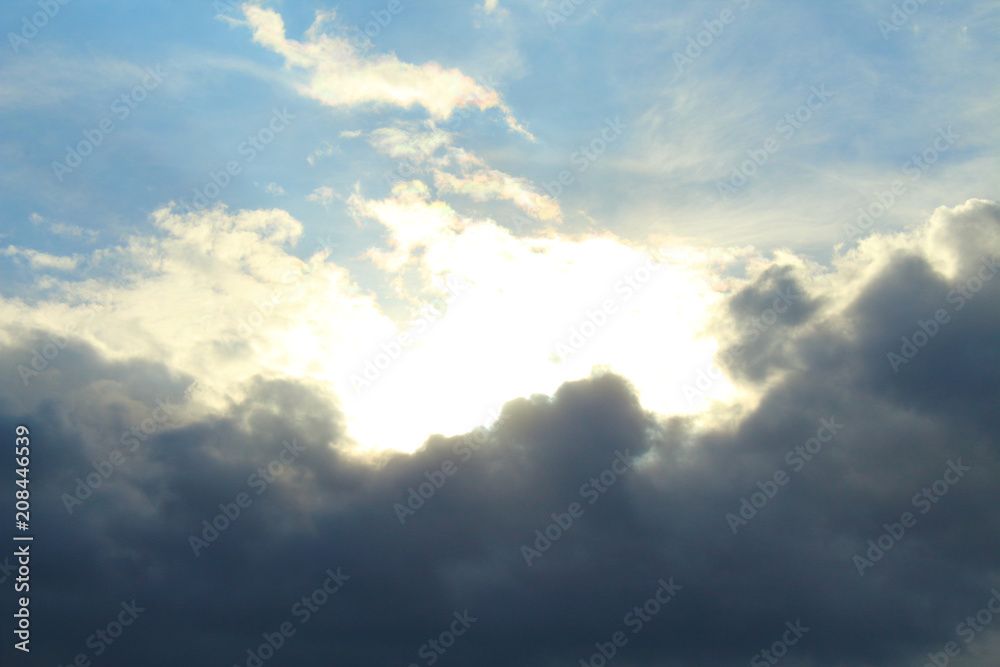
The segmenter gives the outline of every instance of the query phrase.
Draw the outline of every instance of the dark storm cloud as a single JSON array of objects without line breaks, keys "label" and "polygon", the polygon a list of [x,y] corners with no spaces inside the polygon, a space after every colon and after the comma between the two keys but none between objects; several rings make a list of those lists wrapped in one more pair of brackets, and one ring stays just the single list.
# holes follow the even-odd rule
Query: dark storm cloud
[{"label": "dark storm cloud", "polygon": [[723,350],[720,359],[729,373],[736,378],[745,378],[755,382],[763,381],[773,372],[788,368],[794,356],[787,332],[809,321],[820,305],[820,300],[808,294],[790,265],[776,265],[768,268],[750,284],[734,294],[726,301],[719,333],[729,332],[727,338],[734,342]]},{"label": "dark storm cloud", "polygon": [[[488,434],[432,438],[415,454],[387,456],[377,467],[354,457],[335,398],[309,383],[259,379],[223,414],[192,419],[183,393],[192,381],[154,363],[108,363],[91,349],[70,343],[57,365],[24,388],[15,368],[45,339],[34,335],[3,351],[0,430],[30,425],[33,444],[33,664],[67,664],[82,652],[101,665],[245,665],[266,632],[279,647],[264,665],[426,665],[512,665],[578,665],[603,648],[619,666],[768,664],[761,650],[789,651],[782,664],[891,666],[922,663],[950,641],[970,650],[956,626],[990,601],[1000,544],[998,418],[1000,279],[969,280],[990,265],[969,235],[997,232],[997,205],[983,203],[951,216],[940,234],[951,241],[958,280],[946,280],[921,251],[901,246],[857,292],[815,294],[791,268],[774,268],[729,301],[729,332],[773,305],[777,290],[793,290],[800,298],[747,348],[744,377],[772,381],[756,407],[704,427],[687,418],[661,418],[644,411],[628,381],[610,374],[566,384],[554,396],[512,400]],[[63,498],[137,425],[145,437],[85,501],[69,513]],[[144,610],[97,659],[86,640],[134,599]],[[888,358],[943,308],[950,317],[896,369]],[[148,434],[142,428],[160,398],[178,413]],[[229,524],[195,554],[190,535],[205,537],[203,521]],[[869,561],[869,539],[892,547]],[[442,655],[427,643],[443,635]],[[5,496],[13,493],[9,474],[2,482]],[[283,624],[295,634],[275,640]]]}]

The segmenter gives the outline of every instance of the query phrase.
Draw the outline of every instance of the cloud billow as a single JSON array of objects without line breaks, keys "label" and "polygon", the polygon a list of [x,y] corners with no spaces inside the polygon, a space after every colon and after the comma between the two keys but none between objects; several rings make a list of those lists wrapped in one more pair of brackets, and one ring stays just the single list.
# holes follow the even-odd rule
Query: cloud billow
[{"label": "cloud billow", "polygon": [[[998,283],[987,279],[959,311],[947,296],[983,266],[979,255],[995,250],[965,242],[996,212],[996,203],[974,202],[937,213],[926,229],[949,244],[925,244],[925,236],[873,238],[840,258],[825,278],[801,267],[767,270],[729,298],[719,336],[771,302],[770,291],[793,286],[801,298],[787,320],[762,332],[753,363],[771,371],[755,403],[729,408],[715,403],[700,417],[659,415],[645,410],[628,379],[607,372],[563,385],[555,394],[510,400],[484,437],[433,435],[418,451],[363,457],[347,434],[336,396],[314,381],[257,377],[246,381],[242,398],[207,411],[187,389],[194,379],[151,361],[108,361],[99,350],[71,340],[56,373],[43,374],[25,395],[15,367],[46,338],[29,332],[3,350],[0,420],[8,433],[20,422],[32,427],[34,520],[54,539],[36,542],[37,659],[64,665],[82,652],[97,660],[85,640],[133,598],[145,611],[98,659],[105,665],[247,664],[251,652],[287,622],[292,630],[268,664],[428,664],[428,646],[463,612],[476,619],[440,657],[441,664],[540,665],[586,662],[621,629],[628,640],[613,658],[623,665],[742,665],[782,640],[788,624],[809,628],[788,650],[787,664],[914,664],[953,641],[967,653],[989,640],[988,632],[967,645],[955,627],[986,604],[996,583],[997,370]],[[178,421],[152,433],[85,505],[70,515],[59,498],[155,406],[158,398],[177,406]],[[952,319],[896,374],[885,356],[937,307],[951,308]],[[186,539],[243,491],[254,501],[196,557]],[[574,501],[583,513],[529,566],[520,550]],[[860,576],[854,560],[908,510],[918,520]],[[635,633],[625,621],[653,595],[662,580],[683,587]],[[915,499],[959,459],[970,470],[924,513]],[[832,420],[843,425],[803,467],[790,466],[785,456]],[[248,480],[294,440],[304,449],[259,492]],[[734,535],[725,517],[765,486],[773,496]],[[589,489],[620,451],[634,462],[590,503]],[[394,507],[428,479],[436,489],[402,526]],[[347,577],[333,594],[315,594],[338,571]],[[778,488],[764,483],[783,469],[790,479]],[[303,601],[324,600],[305,620]]]}]

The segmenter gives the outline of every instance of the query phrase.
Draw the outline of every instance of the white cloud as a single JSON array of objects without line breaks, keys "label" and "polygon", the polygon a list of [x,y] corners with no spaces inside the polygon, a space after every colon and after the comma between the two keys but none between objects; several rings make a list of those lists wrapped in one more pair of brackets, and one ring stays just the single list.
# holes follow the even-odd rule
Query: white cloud
[{"label": "white cloud", "polygon": [[374,148],[380,152],[396,159],[406,159],[412,162],[421,162],[430,156],[443,146],[449,145],[452,138],[451,134],[437,128],[431,123],[427,123],[424,130],[414,123],[399,123],[392,127],[379,128],[370,132],[369,141]]},{"label": "white cloud", "polygon": [[469,195],[474,201],[485,201],[495,199],[507,199],[527,213],[541,220],[560,220],[561,212],[558,202],[548,195],[538,192],[526,179],[515,177],[495,169],[484,168],[475,170],[463,176],[459,176],[439,170],[434,170],[434,184],[440,193],[455,193]]},{"label": "white cloud", "polygon": [[67,237],[84,238],[92,242],[98,237],[99,233],[95,230],[85,229],[76,225],[70,225],[63,223],[53,223],[49,226],[49,230],[56,235]]},{"label": "white cloud", "polygon": [[41,270],[46,270],[71,271],[76,269],[83,257],[79,255],[75,255],[71,257],[63,256],[57,256],[36,251],[32,249],[9,246],[1,252],[8,257],[22,257],[26,259],[32,269]]},{"label": "white cloud", "polygon": [[448,119],[458,108],[499,109],[511,129],[533,138],[517,121],[497,91],[480,85],[456,68],[446,69],[434,61],[419,66],[401,61],[394,54],[368,55],[357,52],[346,36],[332,36],[320,32],[325,24],[335,19],[335,13],[318,13],[303,42],[287,38],[282,17],[276,11],[245,3],[242,8],[255,42],[284,57],[288,68],[305,70],[309,81],[298,86],[299,92],[329,106],[390,105],[406,108],[421,106],[436,120]]},{"label": "white cloud", "polygon": [[268,184],[266,188],[266,192],[270,194],[277,195],[284,195],[285,193],[284,188],[276,183],[273,182]]},{"label": "white cloud", "polygon": [[[451,146],[454,135],[436,127],[432,121],[422,124],[397,122],[393,127],[378,128],[370,133],[369,142],[380,152],[405,163],[397,167],[396,176],[410,177],[427,174],[440,194],[463,194],[479,202],[499,199],[509,200],[531,216],[543,220],[561,220],[561,212],[558,202],[551,197],[538,191],[529,181],[488,167],[483,159],[468,151]],[[443,170],[450,166],[458,166],[462,171],[461,176]],[[447,149],[440,155],[434,155],[443,147]]]},{"label": "white cloud", "polygon": [[[338,395],[352,435],[368,447],[414,449],[430,432],[465,430],[487,415],[488,409],[513,396],[553,390],[564,380],[588,375],[593,364],[607,363],[639,379],[651,400],[683,363],[712,354],[712,343],[690,339],[689,329],[661,319],[681,316],[694,323],[714,292],[689,283],[697,279],[684,262],[697,262],[697,253],[659,270],[658,286],[626,302],[613,288],[621,277],[647,261],[647,254],[613,239],[516,238],[490,221],[462,219],[443,202],[432,200],[427,186],[415,182],[398,186],[393,196],[384,200],[350,199],[355,215],[373,218],[387,227],[388,248],[370,252],[376,267],[395,280],[398,301],[414,315],[388,318],[376,297],[360,289],[345,269],[327,261],[328,249],[304,261],[290,253],[302,236],[301,225],[283,210],[229,212],[223,207],[184,216],[165,208],[153,213],[154,235],[131,235],[123,246],[95,253],[95,274],[112,261],[128,268],[124,286],[104,279],[50,280],[46,297],[31,307],[16,299],[0,300],[0,320],[62,333],[70,323],[81,327],[73,337],[85,340],[113,359],[139,358],[167,363],[174,372],[198,377],[207,406],[213,409],[240,395],[244,383],[253,376],[310,378],[327,384]],[[408,347],[374,384],[358,393],[354,380],[380,348],[414,325],[417,310],[447,293],[442,284],[447,275],[472,285],[439,313],[432,329]],[[603,298],[618,299],[622,309],[580,352],[561,362],[553,358],[557,342],[566,341]],[[656,364],[636,350],[652,350]],[[385,420],[387,410],[398,418]]]},{"label": "white cloud", "polygon": [[[409,297],[449,276],[459,277],[475,286],[468,297],[457,298],[423,346],[408,353],[407,366],[390,368],[391,377],[373,387],[368,401],[392,406],[419,391],[420,382],[433,377],[435,399],[448,406],[447,414],[435,414],[436,423],[456,431],[470,424],[451,424],[450,419],[481,414],[492,401],[554,390],[563,380],[587,376],[595,365],[608,365],[636,382],[650,406],[667,411],[685,406],[679,379],[709,363],[714,347],[712,341],[695,339],[708,306],[719,294],[698,276],[698,267],[707,266],[709,253],[678,246],[659,256],[670,261],[649,270],[650,251],[630,247],[613,237],[572,240],[554,235],[544,238],[518,238],[491,222],[462,218],[441,201],[433,201],[426,186],[416,181],[397,185],[389,199],[369,201],[356,194],[349,201],[354,215],[379,221],[388,231],[387,249],[374,249],[368,254],[380,269],[399,277],[393,284]],[[588,328],[592,316],[610,299],[615,310],[581,348],[558,359],[558,344],[570,345],[574,329]],[[453,418],[451,406],[465,406]],[[637,280],[634,290],[627,281]]]},{"label": "white cloud", "polygon": [[506,17],[510,14],[506,8],[500,7],[499,0],[484,0],[483,5],[477,5],[476,8],[489,15],[500,17]]},{"label": "white cloud", "polygon": [[[307,161],[312,167],[320,158],[329,156],[341,151],[338,147],[324,140],[317,147],[314,151],[307,156]],[[351,133],[342,133],[342,137]]]},{"label": "white cloud", "polygon": [[[94,274],[106,273],[108,279],[50,281],[46,297],[30,307],[18,299],[0,300],[0,322],[58,332],[77,327],[71,338],[86,341],[112,359],[140,358],[169,364],[173,371],[197,377],[210,407],[239,394],[241,384],[252,376],[327,376],[375,339],[388,335],[392,327],[371,296],[360,291],[345,270],[326,260],[330,251],[322,250],[303,262],[289,252],[302,236],[301,225],[285,212],[276,210],[229,212],[222,206],[186,216],[164,208],[151,215],[156,235],[133,235],[120,247],[98,253]],[[112,262],[127,267],[125,284],[115,281],[103,269]],[[15,250],[38,261],[39,252]]]},{"label": "white cloud", "polygon": [[315,189],[312,194],[308,195],[306,199],[308,201],[321,203],[322,205],[327,206],[332,203],[337,196],[333,189],[327,186],[322,186]]},{"label": "white cloud", "polygon": [[[55,235],[70,238],[85,238],[92,243],[98,237],[99,233],[95,230],[85,229],[79,226],[62,223],[49,223],[48,230]],[[29,219],[32,224],[39,225],[48,220],[36,212],[29,214]]]}]

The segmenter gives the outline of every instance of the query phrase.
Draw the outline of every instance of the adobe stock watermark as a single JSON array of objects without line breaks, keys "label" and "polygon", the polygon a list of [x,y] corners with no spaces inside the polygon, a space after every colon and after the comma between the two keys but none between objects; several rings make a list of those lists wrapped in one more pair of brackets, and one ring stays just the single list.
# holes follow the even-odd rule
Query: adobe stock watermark
[{"label": "adobe stock watermark", "polygon": [[[668,580],[660,579],[656,582],[658,585],[651,597],[625,614],[622,621],[625,626],[631,629],[633,635],[637,634],[674,599],[683,586],[674,583],[672,576]],[[595,642],[596,652],[587,658],[580,658],[578,667],[604,667],[617,655],[619,650],[628,644],[629,638],[623,629],[613,633],[608,642]]]},{"label": "adobe stock watermark", "polygon": [[[562,169],[552,181],[543,182],[541,188],[553,201],[557,201],[566,187],[573,185],[577,179],[577,175],[585,172],[605,154],[611,145],[617,141],[629,126],[621,121],[620,116],[613,118],[606,118],[604,124],[590,140],[583,143],[569,156],[570,169]],[[419,171],[421,162],[429,155],[424,154],[416,158],[411,157],[399,162],[395,171],[388,172],[385,177],[386,182],[391,186],[407,177],[415,174]],[[455,112],[443,125],[450,130],[457,130],[465,119],[471,115],[465,106],[455,108]],[[510,221],[517,233],[537,225],[519,213],[511,213]],[[475,82],[480,86],[495,90],[499,87],[492,74],[484,79],[476,78]]]},{"label": "adobe stock watermark", "polygon": [[[93,153],[96,147],[101,145],[106,137],[115,131],[116,125],[111,116],[106,116],[100,120],[94,128],[82,130],[83,139],[74,146],[67,145],[64,162],[52,161],[52,167],[57,180],[61,183],[65,176],[81,166],[85,158]],[[144,70],[146,74],[141,81],[128,92],[117,97],[110,106],[110,110],[120,121],[124,121],[147,98],[149,93],[159,87],[166,75],[159,65],[148,67]]]},{"label": "adobe stock watermark", "polygon": [[[286,294],[299,284],[304,276],[309,275],[314,269],[311,263],[304,263],[303,268],[298,272],[289,272],[282,279],[288,282],[279,290],[274,291],[271,295],[258,300],[247,316],[240,319],[234,329],[223,331],[222,338],[231,352],[241,344],[248,341],[270,318]],[[317,239],[313,253],[322,252],[327,254],[339,244],[332,241],[332,237],[328,235],[325,239]]]},{"label": "adobe stock watermark", "polygon": [[[327,604],[332,596],[339,592],[350,576],[343,573],[340,566],[334,571],[328,568],[324,573],[326,577],[321,585],[292,605],[290,615],[298,620],[300,627],[306,623]],[[232,667],[261,667],[277,653],[298,630],[290,619],[279,624],[275,631],[261,633],[262,642],[255,647],[251,647],[246,650],[246,658],[242,665],[237,663]]]},{"label": "adobe stock watermark", "polygon": [[[665,259],[658,262],[648,259],[644,264],[628,272],[616,281],[613,289],[616,295],[622,295],[619,304],[619,297],[615,296],[603,300],[598,308],[592,310],[588,309],[578,322],[570,327],[568,338],[556,342],[552,358],[561,362],[584,348],[587,343],[618,313],[619,306],[627,302],[654,278],[654,274],[665,264]],[[667,250],[660,248],[657,253],[665,253]]]},{"label": "adobe stock watermark", "polygon": [[[787,485],[791,478],[790,474],[783,469],[777,469],[771,479],[755,483],[759,490],[746,497],[741,498],[739,506],[735,512],[726,513],[725,518],[734,536],[740,527],[745,526],[777,495],[779,488]],[[784,461],[791,469],[791,473],[798,473],[820,452],[825,444],[831,442],[844,425],[836,422],[836,418],[832,416],[828,419],[820,419],[820,424],[815,436],[789,450],[784,457]]]},{"label": "adobe stock watermark", "polygon": [[[311,254],[324,253],[324,258],[329,255],[332,250],[340,246],[334,241],[332,235],[327,235],[326,237],[314,239],[314,245]],[[299,271],[289,271],[282,279],[289,283],[288,288],[298,283],[302,278],[310,274],[315,269],[310,263],[304,263]]]},{"label": "adobe stock watermark", "polygon": [[348,31],[353,46],[358,49],[373,46],[372,39],[376,38],[392,23],[393,19],[403,11],[404,7],[401,0],[389,0],[384,8],[370,11],[372,19],[364,24],[362,28],[355,26],[351,27]]},{"label": "adobe stock watermark", "polygon": [[[401,525],[405,524],[406,520],[414,515],[428,503],[445,484],[449,478],[457,474],[463,464],[469,461],[489,439],[489,429],[481,425],[469,433],[453,446],[453,452],[461,457],[458,464],[452,459],[445,459],[440,466],[424,472],[423,477],[427,480],[409,488],[405,503],[393,503],[393,509]],[[506,421],[500,416],[499,410],[493,410],[490,417],[498,427]]]},{"label": "adobe stock watermark", "polygon": [[[417,152],[411,153],[400,159],[396,163],[393,168],[383,174],[383,180],[388,187],[391,188],[400,183],[408,182],[423,171],[423,164],[433,153],[437,148],[436,146],[433,150],[425,148]],[[464,108],[458,109],[467,117],[469,114]],[[451,117],[461,121],[457,114]]]},{"label": "adobe stock watermark", "polygon": [[417,313],[417,317],[406,331],[399,334],[393,339],[380,345],[380,351],[365,359],[361,372],[353,374],[349,378],[356,394],[360,395],[363,389],[370,387],[403,353],[406,348],[421,337],[428,329],[429,325],[444,317],[443,310],[472,285],[459,276],[449,275],[443,282],[449,293],[446,298],[439,297],[423,305]]},{"label": "adobe stock watermark", "polygon": [[551,31],[555,31],[560,23],[564,23],[576,10],[579,5],[583,4],[587,0],[560,0],[556,10],[546,10],[545,17]]},{"label": "adobe stock watermark", "polygon": [[[464,103],[470,101],[474,101],[474,95],[470,94],[461,99],[461,106],[456,106],[453,113],[448,119],[444,121],[443,126],[449,130],[456,130],[461,126],[463,121],[469,118],[472,114]],[[493,90],[498,90],[499,84],[492,72],[483,77],[478,76],[472,77],[474,82],[478,87]]]},{"label": "adobe stock watermark", "polygon": [[713,385],[724,378],[724,368],[729,368],[745,354],[745,348],[760,339],[761,335],[777,322],[780,316],[786,313],[793,304],[801,300],[801,295],[795,293],[789,288],[775,290],[776,297],[769,308],[764,309],[757,317],[748,318],[741,331],[740,342],[726,350],[721,368],[713,361],[704,369],[698,371],[694,384],[688,383],[682,386],[682,390],[691,408],[696,408],[709,400],[706,393]]},{"label": "adobe stock watermark", "polygon": [[[350,39],[350,47],[358,51],[375,46],[372,39],[379,36],[391,23],[394,17],[402,13],[404,8],[402,0],[389,0],[383,8],[369,11],[372,20],[366,22],[362,28],[351,26],[345,29],[345,35]],[[246,0],[214,0],[213,7],[217,14],[224,15],[243,11],[241,8]]]},{"label": "adobe stock watermark", "polygon": [[788,654],[789,648],[796,645],[810,629],[801,625],[801,620],[796,620],[794,624],[790,621],[785,622],[786,629],[781,638],[773,643],[770,647],[759,652],[753,656],[750,661],[751,667],[765,667],[776,664]]},{"label": "adobe stock watermark", "polygon": [[[673,54],[673,60],[677,69],[678,73],[683,73],[686,66],[691,66],[724,32],[727,26],[735,22],[737,16],[732,9],[727,9],[721,11],[717,18],[703,21],[704,29],[689,37],[683,54],[677,50]],[[737,5],[741,11],[746,11],[751,4],[752,0],[731,0]]]},{"label": "adobe stock watermark", "polygon": [[[858,216],[855,224],[845,223],[843,230],[847,241],[852,241],[863,233],[871,229],[878,220],[887,213],[889,209],[908,192],[908,188],[902,179],[896,179],[883,190],[877,190],[873,192],[874,199],[866,206],[858,207]],[[916,183],[939,160],[941,155],[948,151],[962,135],[954,133],[952,124],[938,129],[938,134],[928,146],[905,162],[900,169],[904,176],[908,176],[911,183]]]},{"label": "adobe stock watermark", "polygon": [[37,377],[48,368],[68,345],[70,337],[86,329],[98,315],[107,312],[112,306],[115,290],[124,288],[126,278],[120,265],[111,270],[117,284],[110,287],[99,294],[101,300],[88,303],[80,309],[86,308],[86,321],[80,324],[74,321],[66,325],[61,333],[47,333],[50,342],[44,344],[40,348],[32,348],[32,356],[27,365],[19,364],[17,369],[24,385],[28,385],[30,379]]},{"label": "adobe stock watermark", "polygon": [[[930,319],[916,321],[916,329],[908,336],[901,337],[901,344],[898,351],[888,351],[887,356],[888,363],[897,375],[901,366],[910,362],[939,332],[941,326],[951,322],[951,315],[947,308],[939,308]],[[983,259],[976,275],[961,283],[946,296],[946,303],[955,304],[955,312],[960,311],[1000,270],[997,257]]]},{"label": "adobe stock watermark", "polygon": [[579,146],[577,151],[570,156],[570,161],[576,173],[568,169],[561,170],[554,181],[542,183],[542,189],[554,200],[559,198],[565,189],[576,182],[576,174],[582,174],[601,158],[611,145],[617,141],[628,127],[617,115],[614,119],[606,118],[604,124],[598,134],[589,141]]},{"label": "adobe stock watermark", "polygon": [[[852,561],[861,577],[865,576],[866,570],[871,568],[904,537],[908,529],[912,529],[917,524],[917,518],[912,512],[903,512],[897,523],[883,523],[885,532],[876,538],[868,540],[868,549],[864,552],[853,556]],[[919,509],[921,515],[926,515],[947,493],[957,483],[973,468],[963,465],[960,457],[955,461],[948,460],[942,477],[924,488],[912,497],[911,502],[914,508]]]},{"label": "adobe stock watermark", "polygon": [[61,6],[67,5],[70,0],[38,0],[37,5],[42,10],[32,14],[30,18],[26,15],[21,18],[21,28],[18,33],[8,32],[8,40],[14,53],[18,54],[21,47],[26,44],[59,13]]},{"label": "adobe stock watermark", "polygon": [[[442,631],[436,638],[431,638],[418,649],[418,656],[423,659],[426,666],[434,665],[455,643],[457,639],[465,634],[478,619],[471,616],[468,609],[461,612],[452,612],[453,619],[446,630]],[[418,663],[412,663],[407,667],[420,667]]]},{"label": "adobe stock watermark", "polygon": [[201,186],[193,189],[192,206],[183,201],[178,204],[189,214],[194,210],[203,210],[219,197],[224,189],[232,182],[232,178],[242,173],[244,165],[251,163],[277,136],[287,129],[290,120],[296,117],[288,111],[286,106],[280,111],[274,108],[268,122],[255,133],[251,134],[237,146],[236,153],[242,157],[242,161],[234,159],[228,161],[217,171],[209,170],[209,179]]},{"label": "adobe stock watermark", "polygon": [[150,412],[150,416],[133,425],[131,429],[123,432],[119,441],[120,447],[113,450],[103,460],[90,463],[94,470],[83,478],[76,477],[76,486],[72,494],[63,493],[61,497],[68,514],[71,514],[97,491],[111,475],[126,462],[129,456],[135,454],[141,443],[145,441],[172,420],[174,408],[169,402],[163,399],[156,399],[157,407]]},{"label": "adobe stock watermark", "polygon": [[879,19],[877,25],[883,37],[884,41],[888,41],[890,33],[898,31],[918,12],[922,5],[926,4],[927,0],[905,0],[900,3],[894,3],[892,6],[892,11],[888,20],[884,19]]},{"label": "adobe stock watermark", "polygon": [[[99,657],[122,636],[126,628],[132,625],[146,609],[138,606],[134,598],[131,602],[120,602],[121,611],[117,613],[116,617],[88,637],[85,642],[86,647],[93,650],[92,657]],[[91,663],[90,653],[82,652],[76,655],[65,667],[90,667]]]},{"label": "adobe stock watermark", "polygon": [[258,300],[248,315],[240,319],[235,329],[235,334],[228,331],[223,331],[223,340],[231,352],[242,342],[246,342],[270,317],[274,312],[282,297],[284,291],[275,291],[268,297]]},{"label": "adobe stock watermark", "polygon": [[[743,161],[739,166],[732,169],[728,183],[717,180],[716,187],[724,202],[745,185],[754,174],[767,163],[771,156],[778,152],[782,146],[781,141],[774,136],[769,136],[759,148],[745,149],[750,159]],[[792,112],[786,113],[774,126],[775,132],[781,134],[785,141],[791,140],[797,131],[812,119],[813,113],[821,109],[834,95],[826,90],[825,84],[810,87],[810,94],[803,103]]]},{"label": "adobe stock watermark", "polygon": [[10,556],[5,556],[2,563],[0,563],[0,584],[4,584],[10,576],[11,577],[16,572],[17,568],[10,562]]},{"label": "adobe stock watermark", "polygon": [[[242,516],[243,512],[252,505],[254,498],[244,491],[240,491],[231,502],[218,504],[220,512],[210,520],[206,519],[201,522],[202,528],[200,537],[192,533],[187,540],[196,558],[213,543],[234,523]],[[297,440],[293,439],[291,443],[284,441],[280,454],[266,465],[258,469],[247,478],[247,486],[255,490],[257,496],[264,493],[284,471],[285,466],[290,466],[307,448],[297,445]]]},{"label": "adobe stock watermark", "polygon": [[[978,635],[985,631],[1000,614],[1000,592],[994,587],[991,591],[991,596],[983,607],[974,614],[968,616],[956,626],[955,633],[968,645],[972,643]],[[957,641],[948,641],[940,652],[931,652],[927,653],[928,661],[921,667],[944,667],[961,654],[963,648]]]},{"label": "adobe stock watermark", "polygon": [[[526,544],[521,546],[520,551],[529,567],[546,552],[567,532],[584,513],[584,506],[578,502],[571,502],[565,513],[551,513],[552,523],[542,529],[535,529],[534,548]],[[579,492],[580,496],[586,499],[589,505],[596,503],[621,476],[632,468],[634,462],[629,453],[629,448],[623,453],[616,449],[614,458],[608,468],[581,485]]]}]

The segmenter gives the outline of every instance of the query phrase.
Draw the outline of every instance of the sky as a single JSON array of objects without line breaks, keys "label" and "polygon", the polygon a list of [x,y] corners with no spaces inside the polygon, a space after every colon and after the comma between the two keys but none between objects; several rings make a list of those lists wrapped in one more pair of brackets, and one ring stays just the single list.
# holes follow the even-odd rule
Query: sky
[{"label": "sky", "polygon": [[998,539],[1000,348],[1000,8],[992,2],[723,0],[714,3],[569,0],[308,2],[15,0],[0,6],[0,430],[16,449],[3,470],[4,665],[526,665],[894,667],[992,667],[1000,659]]}]

